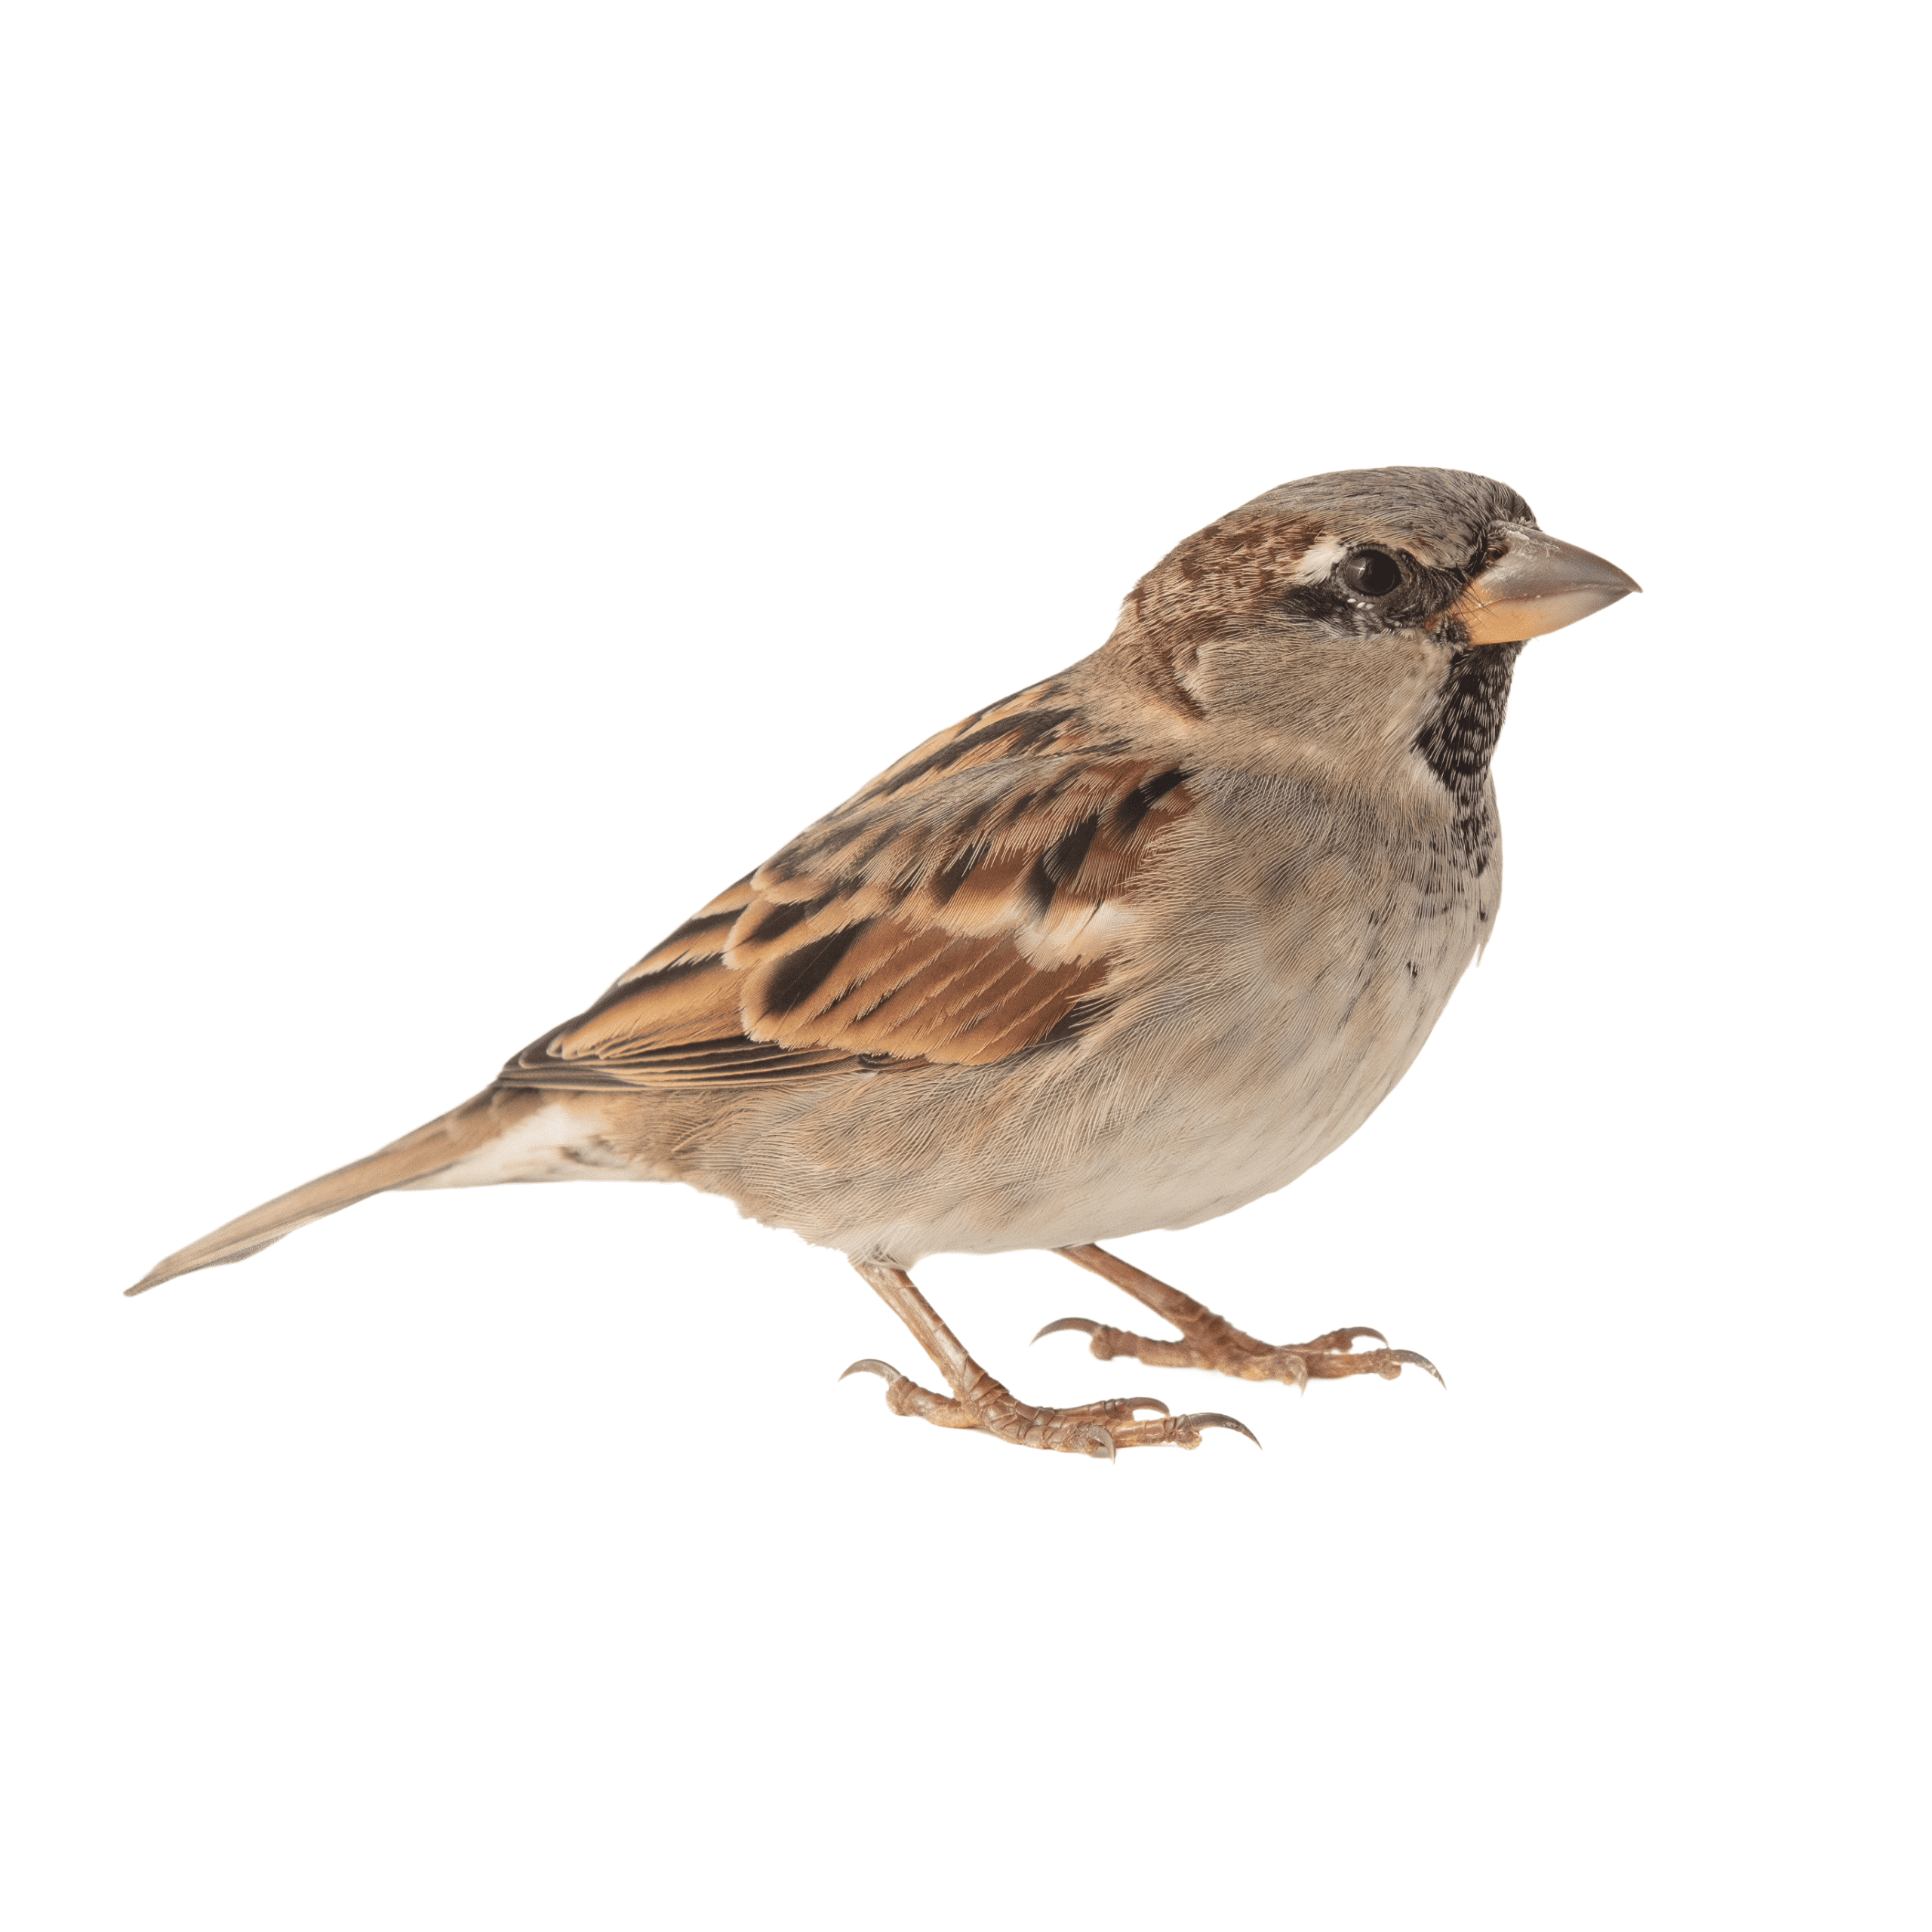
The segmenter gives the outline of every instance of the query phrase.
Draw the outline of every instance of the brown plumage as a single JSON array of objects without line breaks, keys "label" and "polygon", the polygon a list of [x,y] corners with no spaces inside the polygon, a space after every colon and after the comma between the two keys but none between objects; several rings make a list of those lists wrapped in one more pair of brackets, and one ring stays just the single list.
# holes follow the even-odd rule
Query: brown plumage
[{"label": "brown plumage", "polygon": [[694,916],[625,974],[589,1011],[524,1051],[499,1076],[506,1084],[561,1088],[712,1084],[824,1073],[870,1056],[900,1063],[983,1065],[1076,1028],[1107,976],[1109,946],[1095,915],[1127,892],[1143,857],[1189,801],[1180,771],[1093,740],[1064,685],[1051,679],[970,717],[929,741]]},{"label": "brown plumage", "polygon": [[517,1054],[484,1094],[376,1155],[268,1204],[161,1263],[135,1289],[253,1253],[308,1221],[379,1191],[524,1180],[676,1179],[731,1196],[744,1211],[842,1250],[912,1329],[952,1389],[941,1397],[884,1368],[894,1410],[1035,1445],[1097,1454],[1240,1426],[1221,1416],[1141,1417],[1152,1400],[1051,1412],[1021,1404],[971,1360],[905,1272],[925,1253],[1050,1246],[1127,1290],[1182,1330],[1165,1343],[1081,1321],[1095,1350],[1292,1381],[1427,1364],[1361,1328],[1271,1349],[1094,1245],[1103,1237],[1208,1219],[1284,1184],[1346,1138],[1400,1078],[1493,923],[1500,880],[1490,761],[1518,647],[1636,588],[1614,567],[1543,537],[1513,491],[1462,472],[1395,469],[1340,473],[1283,487],[1189,538],[1135,586],[1112,638],[1090,658],[966,718],[921,745],[668,935],[585,1011]]}]

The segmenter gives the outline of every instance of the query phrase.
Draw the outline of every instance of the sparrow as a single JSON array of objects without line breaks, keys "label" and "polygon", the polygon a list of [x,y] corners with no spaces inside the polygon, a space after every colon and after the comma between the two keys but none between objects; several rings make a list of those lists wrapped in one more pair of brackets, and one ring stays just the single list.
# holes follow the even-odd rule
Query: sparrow
[{"label": "sparrow", "polygon": [[1101,1457],[1245,1426],[1218,1412],[1174,1415],[1153,1397],[1048,1408],[1024,1403],[974,1361],[908,1272],[929,1254],[1050,1249],[1123,1290],[1179,1332],[1163,1340],[1073,1317],[1042,1329],[1085,1333],[1093,1353],[1292,1383],[1433,1366],[1364,1326],[1274,1347],[1097,1245],[1142,1230],[1191,1227],[1281,1189],[1347,1140],[1401,1078],[1491,933],[1500,900],[1501,851],[1491,764],[1521,648],[1641,588],[1615,565],[1545,534],[1514,490],[1468,472],[1397,466],[1320,475],[1272,489],[1186,539],[1139,580],[1097,651],[931,737],[678,925],[583,1011],[515,1054],[482,1093],[371,1155],[268,1202],[166,1258],[127,1293],[251,1255],[306,1224],[381,1192],[561,1180],[681,1181],[732,1199],[744,1214],[841,1252],[909,1328],[946,1386],[943,1393],[869,1358],[846,1371],[881,1375],[893,1412],[1036,1448]]}]

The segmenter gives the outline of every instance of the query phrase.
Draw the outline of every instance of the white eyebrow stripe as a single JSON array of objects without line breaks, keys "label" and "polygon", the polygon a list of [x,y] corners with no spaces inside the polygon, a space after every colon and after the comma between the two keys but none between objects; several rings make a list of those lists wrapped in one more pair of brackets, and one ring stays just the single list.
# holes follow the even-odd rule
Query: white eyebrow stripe
[{"label": "white eyebrow stripe", "polygon": [[1349,554],[1346,545],[1331,540],[1312,546],[1289,577],[1289,581],[1297,585],[1312,584],[1324,578]]}]

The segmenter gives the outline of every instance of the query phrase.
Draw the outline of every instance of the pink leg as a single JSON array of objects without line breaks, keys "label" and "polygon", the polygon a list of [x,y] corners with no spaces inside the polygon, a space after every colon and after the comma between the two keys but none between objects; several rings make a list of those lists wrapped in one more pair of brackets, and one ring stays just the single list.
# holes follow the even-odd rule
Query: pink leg
[{"label": "pink leg", "polygon": [[[980,1429],[1014,1444],[1112,1459],[1118,1448],[1168,1444],[1189,1448],[1198,1446],[1206,1429],[1227,1429],[1255,1439],[1238,1420],[1214,1412],[1173,1417],[1157,1398],[1118,1398],[1063,1409],[1037,1407],[1021,1402],[975,1362],[903,1269],[856,1262],[856,1269],[905,1323],[951,1386],[950,1398],[922,1387],[882,1361],[869,1358],[855,1362],[844,1373],[876,1373],[888,1380],[888,1405],[896,1414],[918,1416],[942,1427]],[[1158,1412],[1149,1419],[1136,1417],[1141,1408]]]},{"label": "pink leg", "polygon": [[1380,1331],[1364,1326],[1334,1330],[1303,1344],[1273,1346],[1247,1334],[1192,1298],[1094,1244],[1057,1251],[1066,1258],[1123,1289],[1182,1332],[1177,1342],[1147,1337],[1078,1317],[1064,1318],[1042,1328],[1035,1339],[1056,1332],[1075,1330],[1089,1334],[1091,1352],[1100,1359],[1127,1355],[1151,1365],[1198,1367],[1252,1380],[1280,1380],[1303,1387],[1310,1379],[1336,1379],[1368,1373],[1395,1380],[1405,1364],[1420,1367],[1441,1382],[1440,1374],[1426,1358],[1413,1351],[1382,1347],[1355,1352],[1352,1343],[1363,1337],[1386,1343]]}]

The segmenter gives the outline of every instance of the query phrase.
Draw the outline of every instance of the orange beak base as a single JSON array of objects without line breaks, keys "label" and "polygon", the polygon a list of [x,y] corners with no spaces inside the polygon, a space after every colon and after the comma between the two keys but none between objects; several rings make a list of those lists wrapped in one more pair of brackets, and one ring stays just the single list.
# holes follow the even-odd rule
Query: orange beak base
[{"label": "orange beak base", "polygon": [[1506,527],[1509,546],[1503,555],[1475,578],[1450,614],[1463,626],[1472,645],[1521,641],[1564,628],[1641,589],[1633,578],[1606,560],[1523,525]]}]

